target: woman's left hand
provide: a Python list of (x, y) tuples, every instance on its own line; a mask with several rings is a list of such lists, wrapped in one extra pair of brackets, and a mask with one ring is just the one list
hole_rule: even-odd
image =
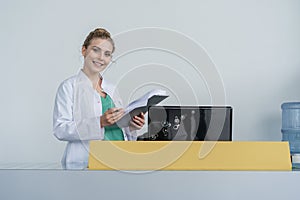
[(130, 131), (137, 130), (141, 129), (144, 125), (145, 124), (145, 120), (144, 113), (140, 113), (139, 115), (135, 116), (131, 119), (129, 127), (130, 129)]

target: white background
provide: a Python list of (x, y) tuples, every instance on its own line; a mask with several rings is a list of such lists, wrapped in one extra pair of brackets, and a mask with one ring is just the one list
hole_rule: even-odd
[[(81, 46), (87, 34), (96, 27), (105, 27), (114, 35), (133, 29), (145, 27), (158, 27), (174, 30), (191, 38), (204, 48), (215, 64), (223, 80), (226, 96), (226, 104), (234, 107), (234, 140), (264, 140), (281, 141), (281, 103), (288, 101), (296, 101), (300, 99), (299, 85), (300, 63), (300, 1), (294, 0), (222, 0), (183, 1), (179, 0), (161, 1), (156, 0), (146, 1), (104, 1), (88, 0), (84, 1), (38, 0), (13, 0), (9, 1), (1, 1), (0, 12), (1, 71), (0, 80), (1, 101), (0, 108), (0, 162), (59, 162), (66, 144), (59, 141), (52, 135), (52, 111), (56, 90), (61, 81), (76, 73), (82, 64)], [(131, 54), (111, 67), (124, 68), (152, 62), (165, 64), (177, 70), (186, 69), (184, 76), (189, 76), (188, 65), (179, 59), (167, 53), (149, 50)], [(210, 97), (202, 78), (198, 80), (189, 80), (191, 85), (197, 92), (200, 104), (210, 104)], [(180, 92), (187, 91), (177, 79), (169, 78), (170, 83), (182, 97), (182, 104), (191, 104), (186, 94)], [(131, 85), (134, 79), (125, 79), (122, 86)], [(122, 77), (122, 71), (116, 70), (112, 77)], [(129, 91), (121, 91), (125, 96)], [(141, 71), (136, 74), (142, 76)]]

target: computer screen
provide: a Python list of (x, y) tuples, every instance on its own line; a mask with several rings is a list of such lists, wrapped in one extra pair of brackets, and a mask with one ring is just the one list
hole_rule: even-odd
[(232, 115), (233, 109), (229, 106), (151, 106), (148, 111), (148, 132), (138, 137), (138, 140), (168, 141), (172, 140), (183, 141), (232, 141)]

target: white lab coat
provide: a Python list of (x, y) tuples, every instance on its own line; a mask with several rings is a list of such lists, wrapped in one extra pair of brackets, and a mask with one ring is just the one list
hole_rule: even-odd
[[(100, 123), (100, 117), (102, 114), (102, 105), (100, 95), (93, 89), (92, 84), (88, 77), (80, 70), (77, 75), (71, 77), (62, 82), (58, 89), (55, 101), (53, 117), (53, 132), (56, 138), (62, 141), (68, 141), (62, 160), (62, 167), (68, 169), (82, 169), (86, 168), (88, 164), (89, 146), (89, 140), (103, 140), (104, 136), (104, 128), (101, 128)], [(107, 83), (104, 78), (102, 82), (102, 87), (107, 94), (113, 99), (116, 107), (123, 107), (121, 99), (114, 85)], [(130, 132), (128, 127), (125, 128), (122, 128), (125, 140), (136, 140), (136, 131)]]

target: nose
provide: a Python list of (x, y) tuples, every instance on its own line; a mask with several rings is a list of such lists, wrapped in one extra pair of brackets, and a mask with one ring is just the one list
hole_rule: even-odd
[(104, 54), (105, 53), (101, 52), (98, 54), (98, 58), (101, 60), (103, 60), (104, 56)]

